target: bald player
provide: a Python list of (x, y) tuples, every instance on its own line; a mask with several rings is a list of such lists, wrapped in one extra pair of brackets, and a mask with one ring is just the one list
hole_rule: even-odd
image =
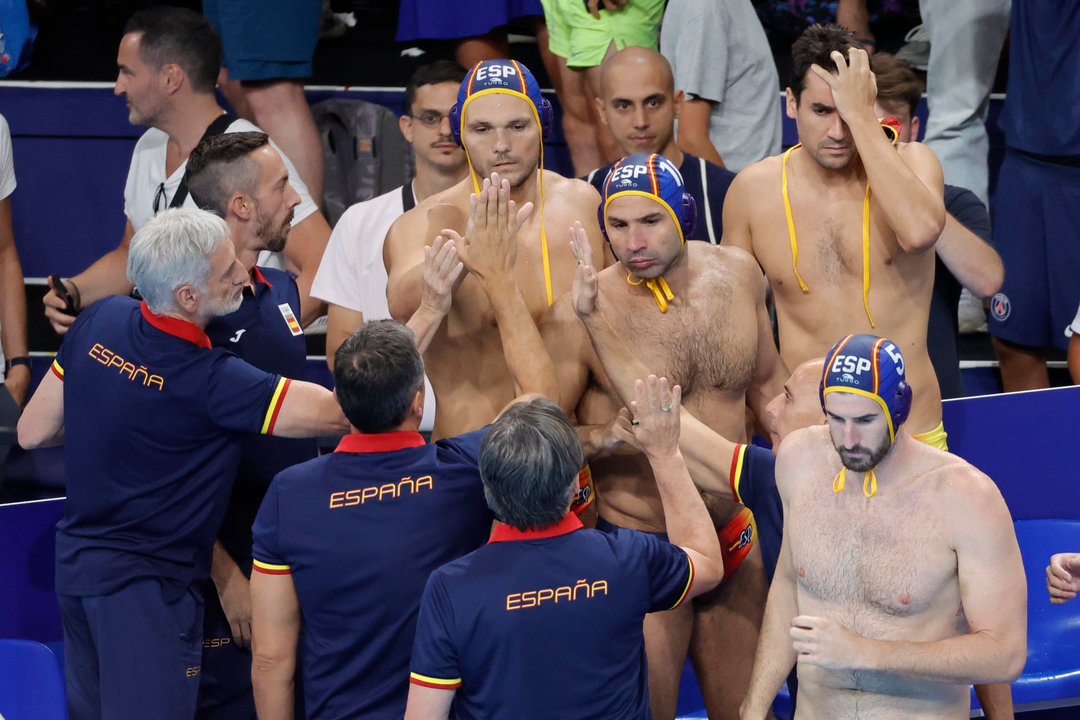
[(824, 354), (835, 338), (857, 330), (889, 335), (909, 359), (908, 374), (920, 389), (908, 424), (914, 435), (945, 449), (939, 390), (926, 346), (928, 316), (934, 276), (934, 253), (930, 251), (945, 225), (942, 170), (932, 151), (917, 142), (893, 145), (874, 113), (876, 90), (866, 53), (857, 47), (852, 35), (842, 27), (813, 25), (793, 45), (795, 82), (786, 91), (788, 116), (795, 119), (801, 143), (779, 157), (770, 157), (741, 171), (730, 188), (724, 210), (724, 243), (753, 252), (770, 282), (775, 297), (781, 356), (789, 367)]
[(793, 664), (798, 663), (800, 718), (968, 718), (970, 683), (1010, 682), (1019, 676), (1026, 658), (1026, 580), (1010, 514), (995, 484), (964, 460), (916, 441), (902, 427), (912, 406), (912, 388), (906, 382), (904, 357), (890, 340), (865, 334), (845, 336), (826, 356), (820, 392), (829, 427), (801, 430), (786, 439), (777, 457), (776, 478), (785, 516), (783, 545), (771, 589), (751, 689), (741, 713), (744, 718), (766, 719), (772, 699)]
[(492, 60), (479, 63), (466, 76), (451, 114), (451, 133), (464, 146), (470, 171), (467, 179), (426, 199), (395, 222), (388, 233), (383, 252), (388, 274), (387, 295), (392, 316), (400, 321), (409, 318), (419, 305), (424, 247), (446, 230), (466, 236), (457, 246), (469, 272), (454, 293), (452, 309), (425, 354), (425, 363), (438, 403), (433, 435), (436, 439), (463, 433), (488, 424), (517, 393), (504, 357), (493, 308), (486, 292), (484, 278), (469, 266), (471, 201), (469, 197), (482, 193), (481, 183), (495, 173), (508, 182), (509, 199), (523, 214), (514, 245), (505, 258), (513, 267), (517, 288), (535, 322), (551, 304), (570, 289), (575, 263), (566, 240), (567, 230), (575, 220), (583, 219), (595, 252), (601, 252), (600, 235), (595, 219), (598, 195), (588, 184), (543, 169), (542, 136), (551, 129), (552, 111), (528, 68), (512, 60)]
[[(676, 92), (670, 64), (664, 56), (652, 49), (638, 46), (628, 46), (607, 58), (601, 67), (601, 94), (596, 103), (602, 121), (611, 131), (624, 155), (655, 152), (667, 157), (679, 169), (689, 194), (694, 197), (698, 210), (697, 220), (687, 239), (707, 241), (717, 245), (723, 235), (722, 212), (725, 195), (736, 174), (723, 167), (681, 150), (675, 139), (675, 121), (679, 117), (684, 101), (684, 92)], [(612, 164), (589, 172), (586, 178), (599, 192)]]
[[(608, 175), (602, 200), (603, 226), (618, 263), (597, 273), (599, 301), (614, 329), (632, 345), (644, 364), (684, 387), (684, 406), (715, 431), (734, 441), (745, 439), (744, 417), (746, 401), (763, 418), (767, 401), (778, 393), (787, 375), (777, 354), (764, 304), (762, 275), (751, 257), (741, 250), (684, 241), (694, 222), (694, 205), (674, 164), (657, 154), (635, 154), (619, 162)], [(746, 689), (765, 588), (759, 550), (753, 545), (750, 513), (733, 502), (706, 498), (725, 553), (725, 580), (717, 594), (693, 612), (689, 609), (648, 615), (645, 628), (652, 713), (657, 719), (674, 717), (681, 672), (693, 634), (691, 653), (711, 718), (733, 717)], [(611, 452), (604, 438), (622, 403), (590, 343), (589, 335), (569, 296), (558, 301), (540, 327), (553, 362), (563, 409), (576, 413), (596, 488), (601, 528), (623, 527), (658, 533), (665, 531), (658, 491), (643, 455)], [(580, 263), (591, 266), (593, 249), (580, 228), (573, 240)]]

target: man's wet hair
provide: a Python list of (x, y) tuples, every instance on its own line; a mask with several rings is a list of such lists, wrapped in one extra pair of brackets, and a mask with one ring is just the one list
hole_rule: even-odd
[(853, 32), (844, 27), (834, 24), (813, 24), (804, 31), (792, 46), (793, 78), (790, 87), (798, 105), (806, 83), (806, 75), (810, 72), (811, 65), (815, 64), (831, 72), (836, 70), (836, 63), (831, 57), (832, 51), (839, 51), (847, 58), (849, 48), (860, 48)]

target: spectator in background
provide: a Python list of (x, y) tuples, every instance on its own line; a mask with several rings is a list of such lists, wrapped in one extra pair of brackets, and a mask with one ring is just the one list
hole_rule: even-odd
[[(21, 266), (15, 243), (12, 224), (11, 195), (16, 187), (10, 130), (5, 118), (0, 114), (0, 358), (4, 363), (3, 386), (5, 391), (0, 398), (0, 426), (13, 427), (17, 421), (31, 382), (31, 361), (27, 349), (25, 288)], [(4, 464), (12, 443), (0, 441), (0, 482), (4, 476)]]
[[(419, 68), (413, 73), (405, 92), (406, 113), (398, 120), (401, 131), (413, 149), (416, 174), (411, 183), (349, 207), (336, 224), (312, 287), (313, 296), (328, 303), (328, 322), (326, 336), (327, 364), (332, 372), (337, 348), (367, 320), (390, 318), (386, 294), (388, 276), (383, 260), (383, 242), (389, 228), (397, 218), (431, 196), (445, 190), (464, 179), (467, 171), (464, 151), (452, 138), (448, 116), (466, 71), (454, 61), (441, 60)], [(421, 430), (431, 431), (435, 416), (435, 396), (425, 376), (427, 398)]]
[[(0, 425), (13, 425), (26, 398), (31, 378), (31, 362), (27, 351), (25, 290), (21, 266), (16, 248), (12, 224), (11, 196), (16, 186), (10, 130), (6, 119), (0, 114), (0, 347), (4, 363), (3, 385), (14, 404), (14, 408), (5, 401), (0, 404)], [(8, 446), (4, 445), (0, 447), (0, 463), (2, 463)]]
[(1066, 349), (1064, 330), (1080, 302), (1080, 122), (1075, 121), (1075, 99), (1080, 96), (1080, 0), (1068, 0), (1052, 4), (1019, 2), (1012, 7), (1007, 95), (1000, 119), (1007, 147), (992, 206), (995, 245), (1004, 262), (1006, 274), (1003, 288), (991, 299), (989, 327), (999, 361), (1004, 389), (1010, 391), (1048, 387), (1049, 380), (1045, 359), (1046, 346)]
[(312, 76), (312, 60), (322, 17), (322, 0), (203, 0), (203, 11), (221, 35), (223, 47), (222, 69), (220, 83), (223, 92), (238, 114), (266, 131), (293, 161), (316, 204), (321, 206), (324, 175), (322, 146), (316, 125), (305, 95), (302, 79)]
[(547, 53), (547, 30), (543, 17), (544, 10), (539, 0), (459, 0), (449, 3), (438, 0), (402, 0), (399, 9), (396, 41), (404, 42), (420, 39), (446, 39), (456, 41), (455, 58), (462, 67), (471, 68), (478, 62), (491, 59), (510, 58), (507, 27), (512, 21), (523, 19), (532, 20), (542, 55)]
[[(671, 68), (664, 56), (654, 50), (635, 46), (623, 49), (608, 58), (601, 67), (601, 95), (596, 104), (604, 123), (616, 138), (622, 155), (627, 156), (637, 153), (658, 153), (669, 159), (682, 174), (686, 192), (693, 196), (697, 206), (697, 219), (686, 239), (707, 241), (718, 245), (722, 236), (722, 209), (727, 190), (735, 176), (733, 172), (702, 158), (681, 150), (675, 139), (675, 122), (686, 104), (682, 90), (675, 92)], [(611, 168), (610, 164), (589, 173), (585, 178), (602, 194), (603, 184)]]
[(678, 144), (680, 149), (737, 172), (747, 165), (781, 151), (781, 118), (778, 76), (766, 36), (750, 0), (671, 0), (664, 15), (659, 47), (671, 65), (675, 88), (685, 94), (678, 120)]
[[(64, 333), (80, 309), (109, 294), (128, 294), (134, 286), (124, 273), (131, 236), (157, 214), (173, 206), (196, 207), (183, 181), (188, 154), (224, 115), (213, 93), (220, 68), (221, 43), (209, 22), (193, 11), (172, 7), (158, 7), (136, 13), (128, 22), (117, 54), (118, 74), (114, 92), (127, 100), (130, 123), (150, 126), (135, 145), (124, 191), (124, 211), (128, 219), (119, 245), (78, 275), (63, 281), (75, 307), (71, 307), (52, 289), (44, 296), (45, 313), (57, 333)], [(290, 238), (284, 254), (288, 270), (296, 272), (301, 301), (301, 325), (306, 325), (321, 314), (323, 305), (309, 296), (310, 287), (331, 231), (286, 154), (281, 153), (290, 181), (303, 201), (295, 210)], [(254, 131), (259, 129), (246, 120), (235, 119), (224, 128), (223, 132)], [(284, 265), (278, 256), (264, 255), (258, 263)]]
[[(973, 192), (965, 188), (945, 184), (944, 189), (946, 216), (945, 228), (934, 247), (936, 254), (933, 294), (930, 307), (927, 346), (944, 399), (964, 396), (964, 391), (959, 366), (957, 309), (962, 286), (981, 298), (990, 297), (1000, 288), (1004, 274), (1002, 261), (991, 245), (990, 221), (986, 207)], [(918, 141), (920, 122), (915, 112), (922, 95), (922, 84), (907, 63), (888, 53), (870, 55), (870, 67), (875, 76), (877, 91), (876, 116), (895, 116), (900, 124), (900, 142)]]
[(600, 97), (600, 66), (605, 59), (618, 50), (634, 45), (657, 49), (664, 4), (662, 0), (543, 0), (550, 36), (550, 49), (558, 61), (558, 80), (554, 80), (563, 112), (563, 128), (570, 151), (576, 176), (582, 176), (591, 170), (616, 160), (621, 154), (611, 134), (599, 120), (594, 109), (595, 100)]

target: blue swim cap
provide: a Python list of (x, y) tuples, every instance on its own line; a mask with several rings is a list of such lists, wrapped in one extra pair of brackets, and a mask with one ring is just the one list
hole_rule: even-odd
[(598, 219), (603, 235), (607, 238), (606, 222), (608, 205), (614, 198), (625, 195), (636, 195), (648, 197), (659, 202), (668, 209), (678, 228), (682, 242), (692, 230), (696, 221), (696, 203), (691, 195), (685, 192), (685, 184), (679, 171), (669, 159), (657, 153), (636, 153), (617, 161), (608, 173), (603, 184), (602, 201), (598, 209)]
[(825, 396), (831, 392), (847, 392), (872, 398), (882, 407), (889, 425), (890, 440), (894, 440), (898, 428), (906, 419), (910, 411), (912, 392), (906, 381), (904, 360), (897, 346), (891, 340), (867, 334), (847, 335), (834, 346), (827, 355), (820, 387), (820, 399), (823, 410), (825, 406)]
[(549, 135), (553, 122), (553, 112), (550, 102), (542, 96), (538, 83), (529, 69), (515, 60), (501, 59), (481, 61), (471, 69), (460, 85), (457, 101), (449, 113), (449, 121), (453, 140), (461, 146), (461, 126), (466, 108), (471, 100), (479, 96), (496, 93), (509, 94), (520, 98), (528, 102), (532, 108), (543, 138)]

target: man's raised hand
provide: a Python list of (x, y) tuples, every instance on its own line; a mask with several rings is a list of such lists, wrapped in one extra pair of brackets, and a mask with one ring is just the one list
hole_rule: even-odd
[(458, 256), (468, 270), (482, 280), (512, 272), (516, 261), (517, 249), (517, 233), (534, 209), (530, 201), (519, 209), (510, 197), (510, 184), (493, 172), (490, 179), (485, 179), (480, 192), (470, 196), (470, 214), (464, 239), (453, 229), (444, 229), (441, 234), (455, 242)]

